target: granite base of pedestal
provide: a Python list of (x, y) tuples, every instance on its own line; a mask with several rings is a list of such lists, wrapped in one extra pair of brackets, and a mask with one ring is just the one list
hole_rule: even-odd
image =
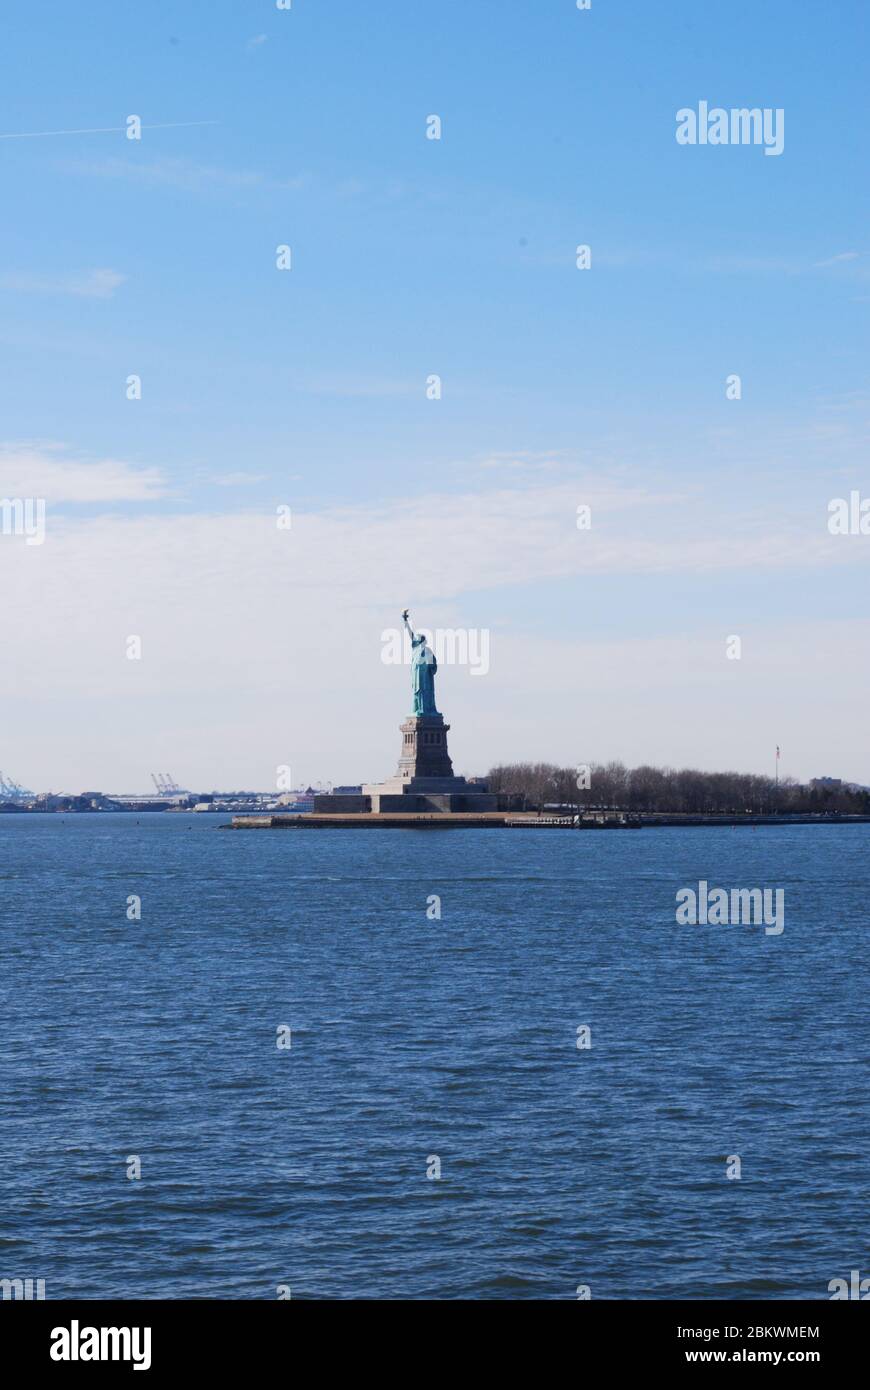
[(506, 809), (500, 805), (502, 798), (494, 794), (461, 790), (452, 792), (404, 789), (398, 792), (391, 790), (382, 792), (376, 784), (367, 788), (365, 794), (354, 796), (317, 795), (314, 800), (313, 814), (378, 814), (389, 813), (480, 812)]

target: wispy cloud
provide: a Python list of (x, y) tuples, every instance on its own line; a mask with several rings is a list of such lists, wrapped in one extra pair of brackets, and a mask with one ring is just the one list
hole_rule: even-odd
[(212, 484), (223, 487), (238, 487), (265, 481), (269, 475), (239, 471), (225, 474), (212, 476), (209, 480)]
[(267, 34), (260, 34), (248, 39), (245, 46), (247, 51), (255, 51), (267, 42)]
[(198, 163), (184, 158), (168, 157), (143, 163), (134, 157), (124, 158), (113, 156), (98, 160), (72, 160), (64, 166), (68, 172), (89, 176), (114, 179), (126, 179), (148, 186), (163, 185), (200, 193), (219, 192), (233, 193), (256, 190), (298, 191), (306, 185), (306, 175), (298, 175), (288, 178), (277, 178), (259, 171), (233, 169)]
[(515, 451), (513, 452), (494, 452), (482, 459), (479, 466), (487, 470), (521, 472), (548, 472), (557, 469), (564, 464), (565, 459), (558, 456), (560, 451), (549, 452)]
[(296, 377), (292, 389), (318, 396), (322, 395), (352, 398), (410, 397), (419, 392), (419, 384), (409, 379), (369, 376), (362, 373), (337, 373), (327, 376)]
[[(725, 274), (738, 273), (785, 275), (796, 276), (806, 274), (816, 269), (847, 265), (861, 258), (858, 251), (846, 251), (816, 262), (796, 257), (792, 258), (726, 254), (711, 257), (699, 263), (691, 263), (693, 268)], [(858, 267), (858, 275), (862, 276), (867, 273)]]
[(846, 251), (838, 254), (827, 259), (815, 262), (815, 268), (823, 268), (832, 266), (855, 260), (859, 258), (859, 253), (855, 251)]
[(31, 272), (8, 272), (0, 274), (0, 288), (29, 293), (40, 293), (70, 295), (87, 298), (109, 299), (128, 277), (120, 272), (107, 268), (99, 268), (84, 272), (59, 275), (48, 275)]
[[(127, 126), (114, 126), (110, 127), (64, 129), (47, 131), (0, 133), (0, 140), (31, 139), (64, 136), (71, 136), (104, 133), (126, 133)], [(214, 125), (219, 122), (212, 120), (202, 121), (172, 122), (152, 124), (142, 124), (141, 129), (146, 130), (171, 129), (195, 126)]]
[(0, 443), (0, 496), (43, 497), (49, 504), (106, 502), (151, 501), (167, 495), (162, 473), (158, 468), (136, 468), (125, 462), (109, 459), (90, 461), (68, 456), (62, 445), (41, 443)]

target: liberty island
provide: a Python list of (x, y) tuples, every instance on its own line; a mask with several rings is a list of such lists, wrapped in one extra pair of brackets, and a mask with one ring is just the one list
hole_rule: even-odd
[(392, 778), (343, 791), (314, 794), (311, 812), (244, 813), (233, 817), (231, 828), (409, 828), (431, 826), (478, 828), (512, 827), (517, 828), (638, 829), (649, 826), (829, 824), (870, 820), (870, 815), (820, 816), (812, 811), (787, 814), (774, 805), (765, 815), (742, 812), (688, 814), (648, 811), (643, 814), (630, 813), (619, 806), (589, 807), (556, 805), (555, 814), (543, 815), (530, 809), (523, 791), (502, 788), (491, 789), (489, 779), (455, 775), (448, 747), (449, 725), (437, 707), (435, 683), (439, 664), (425, 633), (412, 628), (407, 608), (400, 615), (410, 644), (410, 711), (399, 727), (402, 737), (399, 760)]

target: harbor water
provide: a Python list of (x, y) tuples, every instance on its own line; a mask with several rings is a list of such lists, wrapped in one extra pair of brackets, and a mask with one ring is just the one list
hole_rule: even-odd
[[(827, 1299), (829, 1281), (869, 1267), (865, 1222), (870, 1163), (867, 1105), (867, 872), (870, 826), (651, 829), (629, 834), (521, 834), (483, 830), (238, 834), (210, 814), (0, 816), (0, 1278), (45, 1279), (46, 1298), (323, 1298), (526, 1299), (625, 1298)], [(784, 890), (784, 927), (677, 923), (676, 894), (703, 881), (712, 887)]]

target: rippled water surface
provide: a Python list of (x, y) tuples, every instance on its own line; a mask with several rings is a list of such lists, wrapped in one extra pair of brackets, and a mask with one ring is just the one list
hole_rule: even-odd
[[(598, 1298), (827, 1298), (830, 1279), (870, 1265), (867, 1248), (867, 872), (870, 826), (625, 831), (220, 831), (217, 816), (0, 816), (0, 1277), (45, 1278), (47, 1296), (274, 1298), (280, 1284), (297, 1297), (573, 1298), (582, 1283)], [(757, 927), (677, 926), (675, 893), (704, 879), (714, 886), (785, 888), (785, 931), (778, 938)], [(126, 919), (129, 894), (141, 896), (142, 921)], [(741, 1180), (725, 1178), (729, 1155), (741, 1158)], [(130, 1155), (141, 1158), (142, 1180), (127, 1179)], [(577, 1050), (579, 1026), (591, 1027), (591, 1049)], [(292, 1028), (290, 1050), (275, 1046), (280, 1026)], [(441, 920), (426, 916), (431, 894), (441, 897)], [(438, 1156), (441, 1180), (425, 1176)]]

